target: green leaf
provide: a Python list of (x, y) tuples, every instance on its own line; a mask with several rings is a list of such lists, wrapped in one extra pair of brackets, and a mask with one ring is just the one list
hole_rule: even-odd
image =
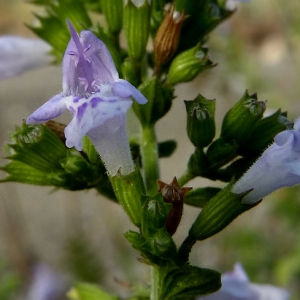
[(16, 132), (11, 136), (9, 144), (6, 147), (7, 157), (10, 161), (7, 165), (0, 168), (7, 173), (7, 177), (1, 180), (0, 182), (18, 182), (46, 186), (53, 186), (70, 190), (80, 190), (84, 189), (95, 188), (110, 199), (115, 200), (114, 194), (104, 166), (95, 150), (88, 140), (84, 140), (84, 149), (88, 153), (75, 151), (74, 149), (68, 149), (59, 138), (51, 129), (44, 125), (29, 125), (23, 124), (21, 128), (16, 127)]
[(216, 271), (208, 269), (204, 269), (193, 266), (186, 265), (179, 267), (174, 267), (169, 269), (163, 279), (161, 291), (160, 300), (167, 300), (186, 299), (215, 292), (221, 287), (221, 274)]
[(36, 169), (25, 164), (17, 161), (13, 161), (3, 167), (0, 167), (0, 169), (4, 171), (8, 174), (6, 178), (0, 180), (0, 182), (16, 182), (45, 186), (49, 186), (54, 185), (54, 181), (52, 178), (53, 173), (49, 173), (37, 170)]
[(177, 146), (177, 142), (173, 140), (166, 140), (168, 141), (159, 142), (158, 145), (158, 154), (160, 158), (163, 158), (171, 156), (175, 150)]
[(124, 234), (124, 235), (127, 240), (131, 243), (133, 248), (140, 252), (142, 259), (140, 259), (140, 261), (150, 265), (162, 265), (165, 261), (158, 257), (152, 254), (148, 249), (145, 238), (140, 233), (132, 231), (130, 231)]
[(161, 227), (163, 228), (158, 229), (152, 236), (147, 239), (146, 238), (145, 249), (148, 251), (153, 255), (163, 259), (163, 260), (168, 261), (173, 261), (176, 256), (177, 252), (177, 249), (175, 244), (172, 238), (165, 227)]
[(98, 286), (85, 283), (76, 283), (74, 287), (68, 294), (69, 299), (74, 300), (118, 300), (119, 298), (115, 296), (112, 296), (105, 292), (101, 289)]

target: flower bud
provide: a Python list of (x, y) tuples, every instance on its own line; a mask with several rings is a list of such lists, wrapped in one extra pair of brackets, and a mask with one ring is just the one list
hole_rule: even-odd
[(194, 100), (190, 101), (184, 101), (186, 106), (187, 116), (187, 130), (188, 136), (191, 141), (196, 147), (201, 148), (205, 147), (209, 145), (213, 139), (215, 135), (215, 123), (214, 119), (215, 109), (215, 100), (208, 100), (199, 94)]
[(101, 0), (101, 5), (102, 11), (105, 17), (109, 30), (112, 34), (119, 34), (122, 28), (123, 14), (123, 0)]
[[(124, 29), (128, 47), (128, 53), (131, 58), (135, 60), (140, 61), (145, 54), (149, 33), (150, 23), (151, 9), (151, 5), (148, 0), (139, 1), (127, 0), (124, 9)], [(138, 1), (138, 5), (134, 3)]]
[(259, 101), (257, 99), (257, 94), (249, 95), (247, 90), (242, 98), (228, 111), (223, 120), (221, 132), (221, 136), (224, 140), (229, 141), (235, 140), (238, 145), (242, 145), (246, 143), (254, 129), (257, 122), (261, 119), (266, 108), (265, 102)]
[(185, 51), (181, 53), (177, 56), (175, 58), (172, 62), (169, 70), (168, 77), (170, 82), (174, 84), (191, 81), (200, 73), (215, 66), (211, 60), (210, 61), (207, 54), (208, 50), (206, 48), (202, 48), (198, 44), (197, 46)]
[(174, 10), (172, 5), (166, 13), (165, 17), (158, 30), (155, 38), (154, 45), (154, 53), (156, 64), (156, 73), (160, 72), (160, 67), (169, 61), (169, 60), (174, 54), (177, 48), (180, 36), (181, 27), (183, 22), (185, 18), (184, 14)]

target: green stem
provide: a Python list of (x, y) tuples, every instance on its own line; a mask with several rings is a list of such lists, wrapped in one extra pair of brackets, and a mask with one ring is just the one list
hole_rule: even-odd
[(150, 300), (159, 300), (160, 298), (160, 286), (161, 282), (160, 273), (160, 269), (153, 266), (151, 268), (151, 281), (152, 279), (151, 286), (151, 293)]
[(144, 171), (145, 183), (148, 196), (157, 193), (158, 189), (157, 185), (157, 181), (159, 178), (158, 154), (158, 151), (155, 132), (153, 125), (147, 125), (142, 127), (142, 132), (141, 149), (142, 163)]
[(192, 249), (192, 248), (196, 242), (196, 240), (190, 236), (188, 235), (186, 239), (183, 242), (178, 251), (178, 257), (180, 262), (183, 263), (187, 263), (189, 258), (189, 255)]
[(186, 183), (195, 178), (195, 176), (188, 171), (190, 170), (186, 170), (184, 174), (178, 179), (178, 184), (181, 186), (185, 185)]
[[(150, 195), (157, 193), (158, 189), (157, 185), (157, 181), (159, 177), (158, 154), (158, 149), (156, 139), (155, 131), (153, 125), (147, 125), (142, 127), (141, 149), (142, 165), (143, 165), (145, 182), (147, 194)], [(159, 300), (160, 288), (160, 273), (158, 268), (151, 266), (151, 275), (152, 279), (151, 286), (151, 300)]]

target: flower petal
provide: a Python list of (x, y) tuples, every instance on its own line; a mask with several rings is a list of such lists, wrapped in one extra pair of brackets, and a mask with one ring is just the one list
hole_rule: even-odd
[(64, 97), (60, 94), (53, 96), (49, 101), (48, 101), (29, 116), (26, 121), (27, 124), (38, 124), (43, 123), (49, 120), (57, 117), (63, 113), (66, 109), (66, 105), (67, 97)]
[(131, 97), (135, 99), (139, 104), (144, 104), (148, 102), (148, 101), (142, 93), (127, 81), (125, 80), (120, 79), (112, 84), (112, 90), (114, 94), (122, 98), (127, 98)]
[(251, 189), (254, 189), (242, 199), (242, 203), (248, 204), (252, 204), (256, 203), (270, 193), (282, 187), (295, 185), (300, 183), (300, 129), (294, 129), (292, 130), (288, 130), (281, 132), (275, 137), (275, 141), (270, 147), (266, 149), (262, 155), (252, 166), (235, 184), (232, 189), (232, 192), (239, 194)]
[(96, 80), (96, 84), (100, 84), (111, 83), (114, 81), (119, 79), (119, 75), (115, 67), (115, 65), (111, 55), (106, 46), (103, 42), (99, 39), (90, 31), (81, 31), (80, 36), (80, 40), (83, 46), (86, 50), (85, 55), (88, 60), (92, 62), (92, 71), (94, 76)]
[(22, 73), (30, 69), (38, 68), (39, 67), (51, 63), (52, 59), (49, 53), (51, 49), (50, 45), (41, 40), (10, 36), (6, 36), (4, 37), (0, 37), (0, 80), (14, 76)]
[(63, 60), (63, 92), (65, 95), (74, 94), (83, 96), (87, 93), (92, 93), (97, 91), (101, 85), (111, 83), (119, 79), (119, 75), (116, 69), (112, 58), (105, 44), (100, 40), (90, 31), (81, 31), (80, 36), (77, 33), (69, 21), (68, 24), (72, 37), (67, 47)]
[(90, 138), (95, 147), (99, 153), (104, 164), (109, 174), (115, 176), (120, 169), (121, 175), (126, 175), (134, 171), (134, 165), (131, 154), (128, 141), (126, 130), (126, 118), (125, 114), (120, 114), (109, 119), (103, 124), (97, 128), (93, 129), (87, 134)]
[[(83, 136), (87, 134), (92, 130), (100, 127), (103, 123), (112, 118), (118, 115), (125, 115), (128, 109), (132, 104), (132, 100), (121, 100), (112, 98), (107, 100), (103, 98), (101, 92), (94, 94), (86, 100), (80, 105), (76, 105), (72, 102), (67, 103), (68, 109), (74, 113), (74, 117), (68, 126), (65, 128), (66, 144), (68, 148), (75, 147), (78, 151), (82, 150), (82, 140)], [(119, 129), (117, 128), (111, 129), (116, 131)]]

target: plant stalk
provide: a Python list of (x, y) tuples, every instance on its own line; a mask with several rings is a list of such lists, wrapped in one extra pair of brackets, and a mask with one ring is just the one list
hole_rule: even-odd
[(148, 195), (152, 195), (156, 194), (158, 190), (157, 181), (159, 178), (158, 154), (158, 150), (155, 132), (153, 125), (147, 125), (142, 128), (141, 152), (142, 160), (142, 165), (144, 170), (144, 174), (146, 189)]

